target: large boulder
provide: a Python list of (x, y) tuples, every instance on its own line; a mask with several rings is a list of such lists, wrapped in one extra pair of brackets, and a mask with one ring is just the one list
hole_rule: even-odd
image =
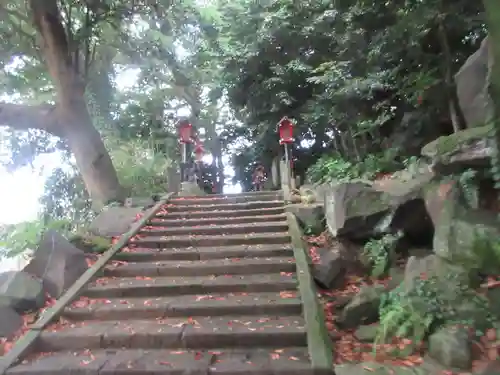
[(71, 244), (71, 243), (55, 231), (47, 231), (44, 235), (30, 263), (26, 266), (24, 270), (41, 279), (45, 290), (51, 297), (58, 298), (88, 269), (85, 253)]
[(500, 272), (500, 262), (495, 250), (495, 243), (500, 237), (500, 230), (495, 213), (470, 208), (465, 205), (459, 186), (453, 182), (447, 182), (427, 191), (426, 201), (429, 212), (435, 227), (435, 233), (433, 246), (435, 254), (451, 263), (476, 270), (483, 274), (496, 274)]
[(377, 321), (379, 316), (379, 308), (381, 296), (386, 290), (384, 286), (380, 285), (376, 285), (370, 286), (366, 285), (361, 287), (358, 293), (354, 297), (343, 309), (337, 320), (339, 326), (346, 329), (351, 329), (363, 325), (371, 324)]
[(494, 146), (493, 134), (491, 125), (490, 125), (463, 130), (447, 136), (443, 136), (438, 138), (424, 146), (421, 151), (422, 156), (430, 161), (433, 169), (437, 174), (444, 175), (459, 173), (469, 168), (480, 169), (490, 168), (491, 158), (493, 154)]
[(23, 318), (11, 307), (7, 305), (0, 305), (0, 338), (4, 338), (11, 339), (15, 334), (23, 325)]
[(419, 239), (424, 235), (432, 234), (433, 226), (427, 215), (422, 197), (422, 189), (432, 178), (432, 173), (416, 176), (411, 180), (402, 183), (396, 180), (390, 180), (375, 184), (361, 181), (356, 181), (349, 183), (331, 184), (329, 192), (325, 193), (325, 215), (328, 228), (334, 236), (343, 236), (356, 240), (365, 240), (380, 235), (402, 231), (406, 234)]
[(324, 250), (320, 252), (319, 261), (318, 263), (313, 265), (313, 277), (316, 283), (323, 289), (331, 289), (342, 282), (344, 274), (345, 276), (346, 263), (342, 256), (339, 252), (326, 249), (321, 249)]
[(137, 217), (142, 211), (142, 207), (109, 207), (100, 213), (92, 222), (89, 227), (90, 232), (95, 235), (108, 238), (122, 235), (129, 230), (132, 223), (136, 221)]
[(493, 65), (493, 56), (489, 50), (489, 39), (487, 36), (482, 42), (480, 47), (474, 54), (470, 56), (456, 74), (455, 79), (459, 103), (467, 123), (468, 127), (482, 126), (493, 118), (493, 105), (489, 91), (491, 69)]
[(305, 233), (308, 234), (318, 234), (322, 232), (325, 228), (324, 224), (325, 220), (323, 206), (319, 204), (304, 204), (298, 203), (296, 204), (291, 204), (287, 205), (285, 209), (286, 211), (294, 214), (297, 218)]
[(26, 272), (20, 271), (8, 271), (0, 274), (0, 306), (8, 306), (20, 313), (36, 310), (43, 306), (45, 302), (45, 296), (41, 282)]
[(429, 337), (429, 355), (443, 365), (449, 368), (465, 370), (471, 369), (472, 361), (472, 343), (470, 339), (469, 333), (465, 328), (455, 327), (443, 327)]

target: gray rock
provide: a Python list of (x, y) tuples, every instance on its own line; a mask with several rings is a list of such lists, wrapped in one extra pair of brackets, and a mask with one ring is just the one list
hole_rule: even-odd
[(125, 200), (124, 207), (129, 208), (136, 207), (140, 207), (144, 209), (149, 208), (155, 205), (155, 200), (151, 197), (130, 197)]
[(440, 187), (436, 188), (432, 198), (427, 199), (427, 205), (435, 226), (435, 232), (433, 246), (435, 254), (453, 264), (464, 266), (468, 269), (475, 269), (484, 274), (496, 274), (500, 272), (494, 249), (495, 242), (500, 236), (500, 231), (495, 213), (469, 208), (464, 205), (460, 199), (458, 189), (452, 186), (449, 190), (448, 194), (444, 194)]
[(367, 325), (361, 326), (355, 331), (354, 335), (358, 340), (362, 342), (373, 343), (375, 340), (377, 336), (379, 328), (379, 324), (374, 324), (370, 325)]
[(444, 327), (429, 337), (429, 356), (445, 366), (457, 369), (467, 370), (471, 368), (472, 362), (472, 344), (467, 330), (457, 327)]
[(136, 221), (137, 215), (142, 212), (142, 208), (132, 207), (134, 208), (118, 207), (110, 207), (110, 208), (103, 210), (92, 222), (89, 227), (89, 231), (93, 234), (104, 237), (112, 237), (119, 236), (128, 231), (132, 223)]
[(500, 359), (498, 359), (494, 361), (489, 362), (487, 366), (476, 373), (473, 374), (478, 375), (496, 375), (500, 374)]
[(321, 251), (319, 263), (313, 265), (313, 278), (320, 287), (324, 289), (332, 289), (342, 281), (345, 274), (346, 267), (346, 263), (340, 252), (332, 250), (325, 251)]
[(27, 273), (22, 271), (9, 271), (0, 274), (0, 305), (5, 305), (10, 307), (20, 313), (35, 310), (43, 306), (45, 302), (45, 297), (42, 285), (42, 283)]
[(33, 258), (24, 270), (37, 277), (42, 280), (44, 289), (51, 297), (58, 298), (88, 269), (85, 253), (71, 244), (66, 238), (54, 231), (47, 231), (44, 235)]
[(463, 112), (468, 127), (482, 126), (493, 118), (493, 104), (489, 92), (490, 76), (493, 63), (493, 55), (489, 53), (489, 39), (487, 36), (482, 42), (480, 48), (474, 54), (470, 56), (456, 74), (455, 79), (460, 106)]
[(363, 325), (371, 324), (377, 321), (379, 316), (379, 312), (380, 298), (385, 291), (385, 287), (381, 285), (377, 285), (369, 286), (365, 285), (360, 288), (360, 290), (352, 300), (345, 306), (340, 315), (337, 322), (342, 328), (351, 329)]
[(294, 214), (297, 218), (300, 224), (304, 230), (306, 234), (318, 234), (324, 231), (325, 227), (325, 223), (324, 210), (322, 205), (318, 204), (302, 204), (290, 204), (285, 207), (286, 211)]
[(486, 169), (490, 167), (491, 159), (493, 154), (494, 146), (493, 134), (491, 125), (481, 126), (460, 131), (447, 136), (440, 137), (426, 145), (421, 149), (421, 154), (431, 162), (434, 173), (441, 175), (446, 175), (460, 173), (470, 168), (477, 169)]
[(0, 305), (0, 338), (4, 338), (11, 339), (18, 330), (22, 327), (23, 323), (23, 318), (13, 309), (9, 306), (5, 305)]
[(427, 175), (417, 177), (411, 181), (407, 181), (403, 184), (396, 181), (384, 181), (384, 183), (372, 184), (360, 181), (356, 181), (349, 183), (332, 184), (329, 193), (325, 193), (325, 215), (328, 228), (333, 236), (340, 236), (356, 240), (366, 240), (378, 235), (402, 231), (407, 235), (418, 240), (432, 233), (432, 223), (427, 214), (422, 196), (422, 190), (432, 177)]

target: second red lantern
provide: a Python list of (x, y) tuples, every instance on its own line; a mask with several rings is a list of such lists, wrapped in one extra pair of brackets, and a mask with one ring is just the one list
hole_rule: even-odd
[(285, 115), (280, 121), (278, 125), (279, 140), (280, 144), (289, 144), (293, 142), (293, 124), (291, 120), (289, 120)]

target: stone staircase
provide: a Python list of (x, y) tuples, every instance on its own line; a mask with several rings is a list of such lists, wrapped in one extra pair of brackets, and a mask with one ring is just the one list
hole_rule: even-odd
[(213, 375), (252, 374), (333, 374), (330, 368), (313, 368), (309, 355), (307, 330), (297, 284), (295, 260), (282, 198), (278, 191), (229, 196), (191, 197), (172, 199), (163, 212), (159, 212), (129, 245), (129, 249), (118, 253), (104, 270), (101, 277), (88, 286), (80, 299), (64, 310), (60, 323), (47, 327), (39, 336), (31, 353), (20, 363), (10, 368), (6, 374), (31, 375), (62, 375), (75, 374), (96, 375), (169, 374)]

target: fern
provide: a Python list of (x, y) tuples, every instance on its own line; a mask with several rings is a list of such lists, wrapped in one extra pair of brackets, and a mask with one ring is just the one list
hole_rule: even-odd
[(385, 234), (382, 238), (375, 240), (371, 240), (366, 243), (364, 247), (363, 255), (367, 257), (372, 266), (371, 275), (376, 278), (384, 276), (390, 265), (390, 261), (393, 255), (396, 243), (403, 235), (402, 231), (395, 234)]

